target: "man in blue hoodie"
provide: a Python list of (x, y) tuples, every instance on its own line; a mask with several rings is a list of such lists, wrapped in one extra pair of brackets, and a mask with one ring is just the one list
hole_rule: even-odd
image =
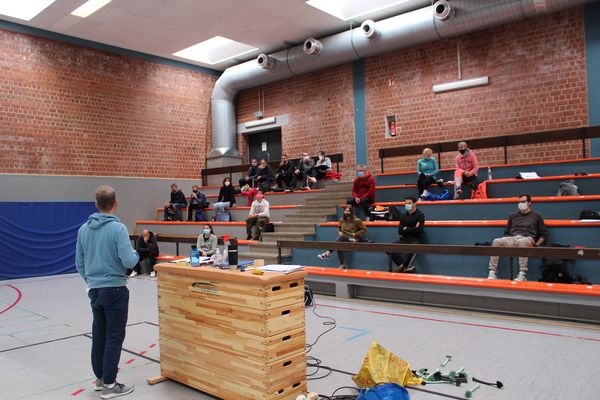
[(127, 281), (126, 270), (137, 264), (139, 256), (132, 248), (127, 229), (115, 215), (117, 204), (116, 194), (113, 188), (101, 185), (96, 191), (96, 206), (100, 212), (91, 215), (86, 223), (81, 226), (78, 232), (76, 252), (76, 268), (87, 284), (93, 315), (91, 362), (94, 373), (97, 377), (95, 391), (102, 391), (100, 398), (108, 399), (129, 394), (134, 390), (133, 385), (125, 385), (116, 382), (117, 369), (125, 333), (128, 314), (129, 291), (126, 286)]

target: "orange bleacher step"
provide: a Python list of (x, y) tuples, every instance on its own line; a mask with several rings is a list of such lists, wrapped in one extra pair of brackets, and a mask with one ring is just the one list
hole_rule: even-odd
[[(485, 226), (503, 227), (507, 225), (507, 220), (449, 220), (447, 221), (425, 221), (425, 226), (441, 226), (445, 227), (458, 226), (476, 227)], [(546, 226), (551, 227), (600, 227), (600, 221), (592, 221), (588, 222), (579, 220), (545, 220)], [(369, 221), (363, 223), (367, 226), (374, 227), (385, 227), (392, 226), (397, 227), (399, 221)], [(336, 221), (320, 223), (319, 226), (337, 226), (338, 222)]]
[[(445, 200), (429, 201), (419, 200), (417, 205), (450, 204), (486, 204), (509, 203), (516, 203), (519, 197), (505, 197), (503, 198), (471, 199), (457, 200)], [(581, 201), (596, 201), (600, 200), (600, 195), (581, 195), (579, 196), (544, 196), (532, 197), (532, 202), (558, 202)], [(393, 206), (404, 205), (404, 200), (399, 202), (378, 202), (374, 205), (387, 206)]]

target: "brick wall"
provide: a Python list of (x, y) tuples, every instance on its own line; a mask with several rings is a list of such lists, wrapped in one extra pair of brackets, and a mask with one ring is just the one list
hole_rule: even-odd
[[(374, 172), (380, 171), (378, 153), (379, 148), (425, 143), (586, 126), (588, 120), (583, 19), (583, 8), (491, 29), (460, 37), (463, 79), (488, 75), (491, 82), (490, 86), (435, 95), (431, 85), (457, 80), (456, 39), (445, 40), (398, 51), (365, 60), (367, 136), (369, 166)], [(289, 112), (292, 123), (282, 130), (283, 149), (296, 157), (304, 148), (314, 154), (321, 147), (330, 152), (345, 152), (345, 171), (352, 172), (354, 156), (352, 86), (351, 64), (265, 86), (265, 117)], [(581, 156), (581, 144), (576, 142), (514, 147), (509, 150), (509, 163), (576, 158)], [(252, 89), (241, 93), (237, 102), (239, 123), (253, 119), (253, 112), (258, 110), (258, 89)], [(481, 164), (500, 164), (504, 162), (502, 149), (477, 150)], [(416, 157), (386, 159), (385, 170), (413, 170)], [(397, 115), (398, 137), (386, 139), (384, 118), (388, 114)], [(455, 154), (442, 154), (442, 163), (446, 168)], [(240, 139), (241, 151), (247, 151), (247, 145)]]
[(25, 35), (0, 30), (0, 153), (0, 173), (99, 175), (148, 177), (197, 178), (210, 144), (209, 107), (215, 76)]

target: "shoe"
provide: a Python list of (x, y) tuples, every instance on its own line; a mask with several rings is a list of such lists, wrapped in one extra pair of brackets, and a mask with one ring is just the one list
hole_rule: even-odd
[(134, 385), (128, 385), (122, 384), (115, 382), (115, 385), (111, 388), (104, 386), (102, 390), (101, 399), (109, 399), (117, 397), (126, 395), (134, 391)]
[(370, 217), (366, 217), (364, 221), (366, 222), (370, 222), (371, 221)]
[(438, 179), (436, 182), (439, 187), (443, 187), (444, 183), (443, 179)]
[(490, 268), (489, 273), (487, 279), (492, 280), (496, 280), (497, 278), (496, 271), (491, 269)]
[(429, 196), (429, 194), (428, 190), (424, 190), (420, 196), (421, 198), (425, 198), (425, 197)]
[(151, 279), (152, 278), (155, 278), (156, 276), (156, 272), (154, 271), (153, 270), (150, 274)]
[(247, 235), (246, 240), (252, 240), (252, 236), (251, 235)]
[(403, 268), (400, 272), (405, 273), (413, 273), (417, 270), (416, 269), (414, 266), (410, 265), (408, 266)]
[(97, 391), (102, 391), (103, 389), (104, 384), (104, 380), (101, 378), (97, 378), (95, 382), (95, 386), (94, 390)]
[(518, 275), (514, 280), (514, 281), (518, 282), (522, 282), (527, 281), (526, 274), (524, 271), (520, 271)]
[(337, 268), (344, 270), (346, 269), (346, 266), (343, 264), (342, 264)]
[(330, 257), (331, 253), (328, 251), (327, 251), (323, 253), (318, 255), (318, 258), (322, 260), (326, 260)]
[(137, 276), (139, 274), (135, 271), (131, 271), (133, 272), (128, 276), (131, 278), (133, 278)]

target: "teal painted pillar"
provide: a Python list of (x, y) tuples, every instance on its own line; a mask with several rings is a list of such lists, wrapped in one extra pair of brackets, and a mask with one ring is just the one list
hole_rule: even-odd
[[(586, 58), (588, 97), (589, 123), (590, 126), (600, 125), (600, 3), (585, 5), (584, 12), (585, 36)], [(600, 157), (600, 138), (591, 139), (591, 144), (590, 157)]]
[(361, 164), (367, 165), (367, 145), (366, 122), (366, 105), (365, 86), (364, 65), (363, 60), (358, 60), (352, 63), (353, 79), (354, 111), (355, 148), (355, 157), (356, 165)]

